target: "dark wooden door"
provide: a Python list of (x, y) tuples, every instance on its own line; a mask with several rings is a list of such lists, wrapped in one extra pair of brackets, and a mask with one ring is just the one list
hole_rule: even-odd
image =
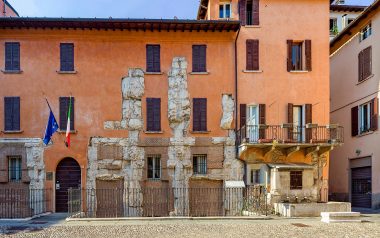
[(352, 184), (352, 191), (351, 198), (352, 206), (354, 207), (358, 207), (371, 208), (372, 204), (372, 175), (371, 171), (372, 167), (364, 167), (360, 168), (354, 168), (351, 170)]
[(203, 180), (190, 180), (189, 185), (189, 202), (190, 216), (194, 217), (217, 216), (223, 216), (223, 181)]
[(134, 191), (133, 189), (126, 191), (124, 191), (124, 179), (116, 180), (110, 180), (108, 181), (96, 179), (96, 202), (97, 208), (96, 213), (96, 217), (101, 218), (107, 218), (122, 217), (124, 213), (124, 209), (123, 196), (129, 198), (129, 196), (134, 197), (138, 197), (138, 191)]
[(80, 188), (81, 182), (81, 170), (79, 165), (74, 159), (70, 158), (66, 158), (59, 162), (56, 171), (56, 182), (55, 180), (56, 188), (56, 212), (68, 212), (68, 188)]

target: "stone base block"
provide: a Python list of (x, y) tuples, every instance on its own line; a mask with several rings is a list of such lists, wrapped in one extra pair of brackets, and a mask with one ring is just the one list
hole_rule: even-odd
[(322, 212), (321, 215), (322, 218), (321, 221), (327, 223), (344, 223), (348, 222), (361, 223), (362, 221), (360, 218), (360, 213), (358, 212)]
[(344, 202), (329, 202), (327, 203), (274, 203), (275, 213), (285, 217), (319, 217), (322, 212), (351, 212), (351, 204)]

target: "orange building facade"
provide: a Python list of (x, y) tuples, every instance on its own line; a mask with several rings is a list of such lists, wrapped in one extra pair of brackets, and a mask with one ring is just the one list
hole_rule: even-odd
[[(159, 188), (223, 188), (230, 181), (251, 185), (260, 184), (268, 190), (272, 202), (295, 201), (302, 198), (312, 201), (327, 201), (328, 152), (341, 142), (342, 128), (329, 123), (329, 47), (328, 28), (329, 4), (326, 0), (308, 1), (304, 0), (290, 1), (277, 0), (231, 1), (201, 0), (197, 20), (64, 19), (26, 18), (0, 19), (0, 52), (2, 69), (0, 95), (5, 99), (0, 108), (4, 115), (0, 122), (0, 171), (0, 187), (5, 188), (26, 187), (51, 190), (54, 211), (67, 211), (67, 188), (97, 189), (116, 188), (124, 189)], [(52, 143), (46, 146), (42, 141), (49, 114), (46, 98), (49, 102), (60, 129), (52, 138)], [(71, 144), (69, 148), (64, 145), (68, 107), (72, 107)], [(177, 195), (185, 199), (187, 195)]]

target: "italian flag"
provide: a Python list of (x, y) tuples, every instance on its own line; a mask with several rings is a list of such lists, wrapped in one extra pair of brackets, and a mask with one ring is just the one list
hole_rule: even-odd
[(70, 129), (71, 113), (71, 107), (72, 109), (71, 102), (71, 97), (70, 95), (69, 106), (68, 111), (67, 122), (66, 137), (66, 142), (65, 140), (66, 147), (70, 148)]

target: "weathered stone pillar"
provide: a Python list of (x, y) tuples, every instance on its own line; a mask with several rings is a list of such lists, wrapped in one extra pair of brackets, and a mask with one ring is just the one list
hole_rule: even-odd
[(168, 150), (168, 159), (167, 164), (169, 176), (172, 178), (172, 187), (174, 191), (174, 211), (170, 214), (177, 216), (189, 215), (189, 196), (188, 192), (189, 184), (189, 180), (192, 175), (191, 146), (195, 144), (195, 139), (186, 136), (189, 125), (191, 109), (187, 85), (187, 60), (183, 57), (175, 57), (172, 63), (172, 67), (168, 75), (168, 114), (169, 124), (173, 132), (174, 137), (170, 138), (170, 142)]
[(325, 153), (324, 153), (321, 155), (320, 156), (318, 152), (314, 152), (311, 154), (312, 158), (312, 164), (314, 167), (313, 171), (314, 177), (314, 185), (316, 188), (316, 194), (312, 194), (313, 200), (322, 201), (321, 195), (322, 191), (323, 181), (323, 168), (326, 166), (327, 162), (327, 157)]

